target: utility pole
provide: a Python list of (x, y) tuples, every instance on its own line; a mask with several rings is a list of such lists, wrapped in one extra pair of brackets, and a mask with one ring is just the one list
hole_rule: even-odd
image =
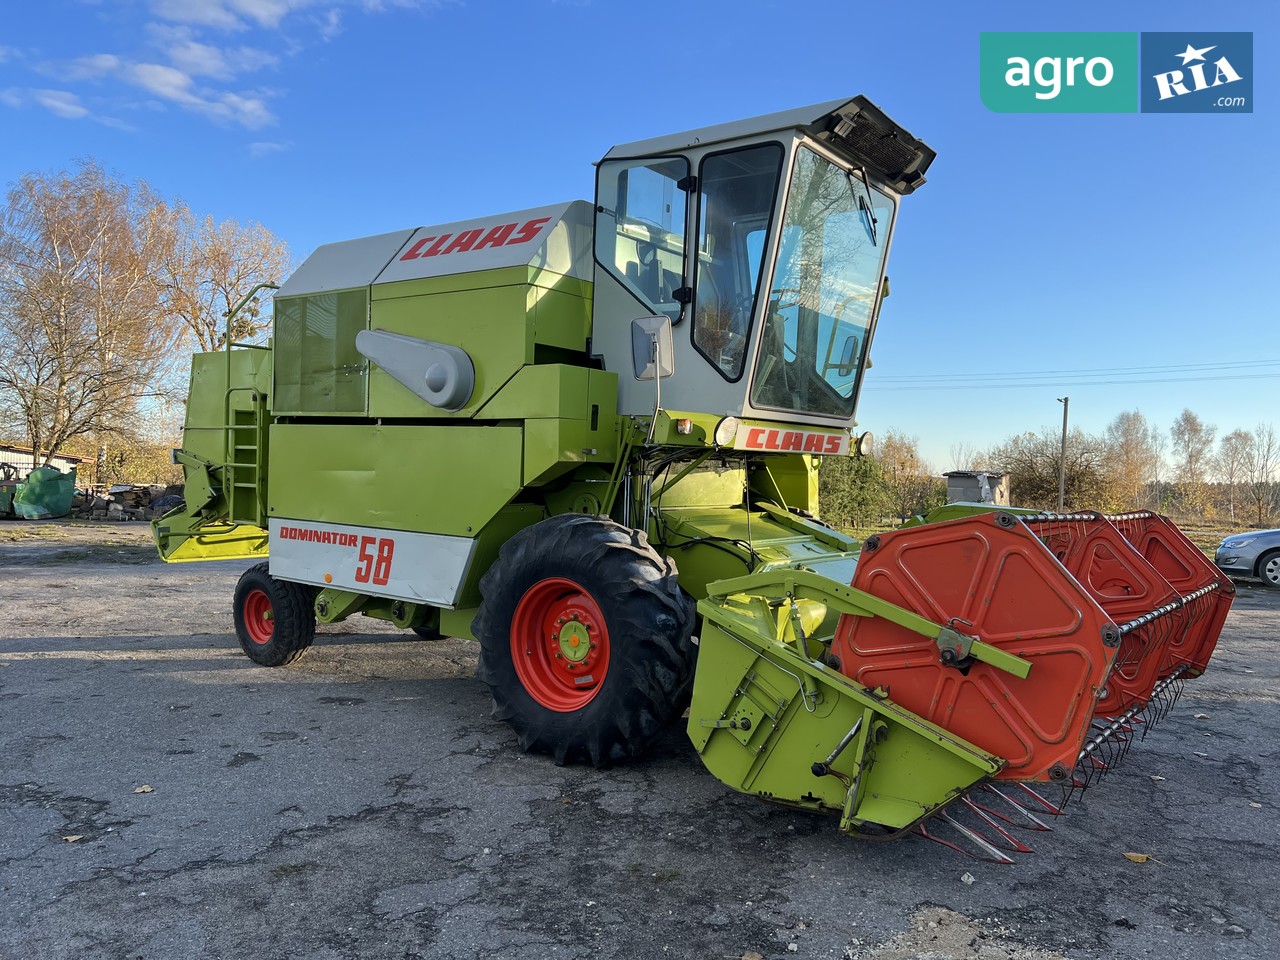
[(1069, 397), (1057, 398), (1059, 402), (1063, 404), (1063, 421), (1061, 441), (1059, 472), (1058, 512), (1063, 513), (1065, 505), (1065, 477), (1068, 419)]

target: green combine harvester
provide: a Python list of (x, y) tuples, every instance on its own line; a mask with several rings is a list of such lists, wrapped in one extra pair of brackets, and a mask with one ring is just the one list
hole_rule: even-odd
[(998, 861), (1025, 847), (1012, 826), (1038, 827), (1061, 808), (1032, 785), (1085, 786), (1172, 704), (1184, 680), (1206, 669), (1234, 590), (1170, 522), (1154, 514), (1049, 513), (957, 504), (861, 543), (819, 521), (818, 459), (864, 454), (870, 437), (853, 433), (856, 404), (887, 283), (885, 268), (900, 201), (920, 187), (935, 153), (862, 96), (615, 147), (598, 163), (595, 204), (579, 201), (321, 246), (275, 294), (273, 338), (263, 347), (229, 341), (225, 351), (195, 356), (183, 448), (187, 505), (154, 523), (159, 552), (168, 561), (263, 557), (241, 577), (234, 599), (235, 630), (247, 655), (260, 665), (286, 665), (312, 644), (316, 627), (358, 614), (387, 620), (426, 639), (456, 636), (480, 642), (478, 674), (524, 749), (603, 766), (639, 755), (687, 710), (687, 733), (707, 768), (731, 788), (788, 806), (837, 814), (843, 832), (876, 838), (913, 831)]

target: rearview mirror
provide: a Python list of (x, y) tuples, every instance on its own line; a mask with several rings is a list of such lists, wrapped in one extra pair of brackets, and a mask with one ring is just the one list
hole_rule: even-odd
[(858, 350), (858, 337), (850, 334), (845, 340), (836, 374), (842, 377), (852, 376), (856, 369)]
[(664, 316), (649, 316), (632, 320), (633, 365), (637, 381), (671, 377), (674, 372), (674, 360), (671, 318)]

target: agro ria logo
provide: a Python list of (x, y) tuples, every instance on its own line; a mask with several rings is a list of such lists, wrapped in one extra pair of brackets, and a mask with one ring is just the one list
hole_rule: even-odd
[(1248, 32), (1145, 33), (1141, 33), (1141, 108), (1143, 112), (1168, 113), (1253, 113), (1253, 34)]
[[(1189, 42), (1185, 51), (1176, 55), (1181, 58), (1182, 69), (1175, 69), (1153, 75), (1161, 101), (1237, 81), (1242, 79), (1225, 54), (1214, 59), (1206, 59), (1206, 55), (1218, 47), (1213, 45), (1197, 49)], [(1213, 67), (1212, 80), (1207, 75), (1208, 67)]]

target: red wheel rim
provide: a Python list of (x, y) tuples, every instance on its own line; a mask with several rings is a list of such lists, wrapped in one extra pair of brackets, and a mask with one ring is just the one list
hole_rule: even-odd
[(511, 651), (516, 673), (524, 688), (541, 706), (559, 712), (570, 712), (580, 709), (593, 699), (603, 684), (608, 668), (610, 645), (608, 630), (602, 611), (590, 594), (574, 581), (563, 578), (548, 578), (531, 586), (518, 603), (513, 618), (511, 634)]
[(272, 640), (274, 633), (274, 624), (271, 600), (265, 592), (259, 589), (253, 589), (246, 595), (243, 606), (243, 616), (245, 631), (254, 644), (265, 645)]

